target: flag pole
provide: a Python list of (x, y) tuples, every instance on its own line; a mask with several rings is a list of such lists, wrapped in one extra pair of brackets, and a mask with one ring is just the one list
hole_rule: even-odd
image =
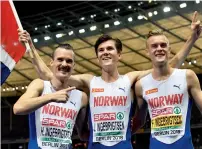
[[(9, 0), (10, 5), (14, 14), (14, 16), (18, 25), (19, 29), (22, 30), (23, 30), (23, 28), (19, 18), (16, 10), (12, 0)], [(27, 51), (29, 52), (31, 58), (33, 58), (33, 55), (31, 51), (30, 44), (29, 46), (28, 42), (25, 42), (26, 50)]]

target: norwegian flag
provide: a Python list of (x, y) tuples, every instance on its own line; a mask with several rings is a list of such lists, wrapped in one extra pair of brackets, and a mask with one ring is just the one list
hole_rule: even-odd
[(14, 68), (16, 63), (20, 60), (26, 51), (25, 47), (18, 41), (18, 34), (17, 30), (18, 28), (22, 29), (22, 26), (20, 22), (16, 11), (14, 6), (13, 2), (9, 0), (10, 1), (1, 1), (1, 48), (0, 46), (1, 54), (1, 60), (0, 58), (1, 66), (1, 85), (2, 85), (10, 74), (13, 69)]

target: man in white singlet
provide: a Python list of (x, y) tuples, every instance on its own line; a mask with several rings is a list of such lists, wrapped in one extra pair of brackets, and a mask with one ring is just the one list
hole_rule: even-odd
[(69, 87), (68, 80), (73, 70), (74, 64), (74, 55), (73, 48), (68, 44), (64, 44), (58, 46), (54, 52), (51, 63), (50, 63), (53, 74), (53, 78), (49, 81), (45, 81), (40, 79), (36, 79), (30, 83), (26, 91), (14, 105), (13, 110), (15, 114), (20, 115), (29, 114), (29, 149), (68, 149), (72, 142), (71, 137), (74, 126), (76, 119), (78, 113), (81, 108), (86, 106), (88, 102), (86, 93), (80, 91), (75, 89), (75, 87)]
[[(119, 75), (118, 68), (118, 63), (121, 58), (122, 44), (119, 39), (115, 39), (107, 35), (102, 35), (96, 42), (95, 47), (95, 51), (100, 65), (102, 69), (102, 75), (98, 77), (88, 74), (75, 75), (70, 77), (69, 83), (79, 88), (83, 89), (87, 89), (90, 93), (90, 126), (89, 149), (105, 149), (109, 148), (122, 149), (132, 149), (131, 140), (131, 131), (130, 127), (131, 105), (133, 101), (133, 97), (130, 93), (132, 84), (133, 84), (139, 79), (147, 74), (152, 71), (136, 71), (130, 72), (124, 75)], [(190, 50), (194, 43), (199, 37), (197, 33), (199, 25), (192, 21), (192, 26), (194, 23), (194, 28), (192, 28), (192, 34), (183, 47), (175, 56), (171, 61), (172, 66), (175, 67), (181, 66), (185, 58), (188, 54)], [(36, 66), (42, 76), (49, 80), (53, 75), (48, 71), (47, 66), (43, 63), (33, 46), (32, 47)], [(29, 37), (28, 37), (27, 41), (31, 41)], [(145, 117), (139, 117), (143, 119)]]
[(146, 76), (142, 78), (136, 83), (135, 88), (137, 98), (138, 106), (140, 110), (144, 110), (148, 106), (150, 118), (151, 118), (151, 130), (150, 145), (150, 149), (157, 149), (155, 148), (164, 149), (193, 149), (192, 139), (190, 129), (191, 109), (193, 100), (189, 98), (192, 97), (202, 113), (202, 93), (199, 81), (196, 75), (192, 70), (184, 69), (175, 69), (170, 67), (168, 63), (169, 56), (170, 50), (169, 42), (166, 36), (159, 30), (155, 30), (148, 33), (147, 44), (147, 50), (148, 54), (152, 61), (153, 69), (151, 73)]

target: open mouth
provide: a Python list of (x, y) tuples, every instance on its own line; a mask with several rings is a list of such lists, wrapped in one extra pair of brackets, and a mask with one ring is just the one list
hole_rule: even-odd
[(165, 56), (165, 54), (155, 54), (156, 57), (160, 57)]
[(112, 58), (109, 57), (104, 57), (106, 58), (102, 58), (102, 60), (108, 60)]

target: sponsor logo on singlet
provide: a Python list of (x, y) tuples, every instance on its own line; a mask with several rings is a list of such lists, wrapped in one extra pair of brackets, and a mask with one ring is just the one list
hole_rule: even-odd
[(94, 97), (94, 107), (101, 106), (124, 106), (126, 105), (127, 97), (128, 96), (96, 96), (98, 97)]
[(95, 138), (95, 142), (99, 142), (104, 140), (108, 141), (112, 141), (123, 140), (124, 130), (125, 130), (124, 121), (125, 113), (121, 112), (114, 112), (110, 113), (106, 113), (94, 114), (94, 128)]
[[(127, 128), (126, 127), (124, 123), (125, 121), (125, 112), (121, 112), (118, 110), (115, 112), (110, 112), (95, 114), (93, 114), (93, 132), (95, 137), (93, 139), (94, 142), (107, 141), (121, 141), (125, 139), (125, 132)], [(109, 107), (118, 106), (126, 106), (127, 96), (95, 96), (94, 99), (94, 107), (109, 106)]]
[(94, 93), (99, 92), (104, 92), (104, 88), (92, 88), (92, 92)]
[(73, 110), (74, 109), (69, 109), (62, 107), (57, 106), (49, 104), (48, 104), (44, 106), (43, 106), (42, 110), (42, 114), (46, 114), (53, 115), (66, 118), (70, 118), (70, 119), (74, 120), (77, 114), (77, 111)]
[(68, 148), (68, 145), (73, 142), (71, 140), (72, 131), (75, 119), (77, 115), (77, 111), (73, 109), (68, 109), (64, 107), (52, 104), (47, 104), (41, 108), (41, 117), (40, 124), (41, 122), (40, 131), (40, 139), (41, 147), (60, 148)]
[(129, 81), (127, 77), (124, 77), (111, 84), (106, 84), (101, 86), (97, 86), (101, 83), (103, 83), (103, 81), (97, 80), (93, 80), (95, 81), (91, 83), (91, 98), (90, 102), (91, 114), (93, 137), (93, 142), (99, 142), (104, 145), (106, 144), (111, 145), (117, 142), (117, 143), (121, 141), (126, 140), (126, 136), (127, 132), (129, 115), (131, 103), (130, 94), (130, 88)]
[(150, 107), (151, 111), (152, 118), (151, 121), (151, 128), (154, 136), (170, 136), (179, 135), (182, 131), (183, 118), (181, 110), (179, 105), (183, 104), (182, 103), (183, 98), (183, 94), (169, 94), (171, 95), (155, 97), (148, 99), (148, 103)]
[(161, 96), (148, 99), (148, 103), (151, 108), (151, 109), (158, 108), (163, 106), (170, 105), (180, 104), (182, 103), (183, 95), (184, 94), (172, 94), (165, 96)]
[(155, 89), (151, 89), (146, 91), (145, 92), (146, 95), (158, 92), (158, 88), (153, 88)]

